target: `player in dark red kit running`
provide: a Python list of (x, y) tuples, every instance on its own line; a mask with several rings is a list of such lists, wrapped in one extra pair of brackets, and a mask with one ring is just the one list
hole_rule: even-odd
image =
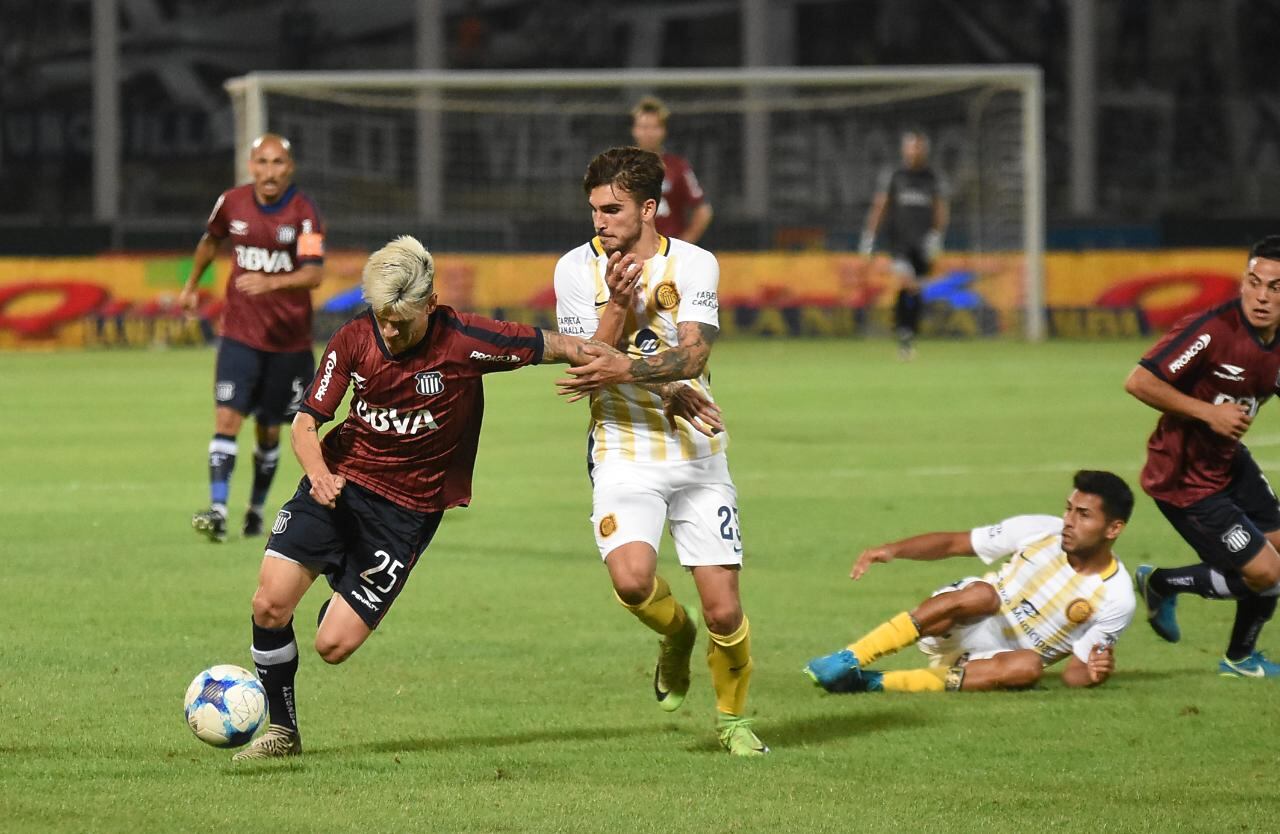
[(1252, 246), (1238, 299), (1180, 321), (1142, 359), (1125, 383), (1126, 392), (1163, 413), (1148, 443), (1147, 461), (1141, 476), (1142, 487), (1202, 560), (1202, 564), (1167, 570), (1140, 565), (1135, 576), (1154, 631), (1170, 643), (1181, 639), (1175, 609), (1177, 593), (1193, 593), (1206, 598), (1237, 600), (1237, 612), (1227, 651), (1218, 668), (1221, 675), (1233, 677), (1280, 677), (1280, 666), (1255, 649), (1261, 629), (1274, 613), (1280, 588), (1280, 502), (1241, 439), (1261, 406), (1280, 386), (1280, 236), (1270, 236)]
[(288, 140), (274, 134), (264, 134), (253, 143), (248, 166), (254, 182), (225, 191), (217, 201), (193, 256), (193, 266), (179, 300), (188, 312), (196, 311), (198, 281), (226, 241), (233, 246), (234, 260), (227, 287), (215, 376), (215, 431), (209, 446), (210, 508), (192, 516), (192, 527), (216, 543), (226, 539), (229, 482), (237, 458), (237, 436), (247, 415), (255, 416), (256, 434), (253, 487), (242, 530), (248, 536), (262, 534), (262, 509), (278, 463), (280, 426), (296, 412), (305, 386), (313, 374), (311, 290), (321, 283), (324, 251), (324, 229), (315, 205), (292, 184), (294, 165)]
[[(270, 727), (235, 759), (261, 759), (297, 755), (302, 751), (292, 698), (299, 654), (292, 626), (293, 611), (317, 576), (325, 573), (334, 592), (322, 610), (314, 647), (327, 663), (341, 663), (363, 644), (397, 598), (421, 553), (430, 543), (445, 510), (468, 504), (483, 411), (482, 375), (544, 362), (589, 363), (582, 339), (436, 306), (432, 258), (417, 240), (402, 236), (371, 256), (363, 271), (362, 286), (371, 309), (346, 323), (333, 335), (293, 424), (292, 445), (307, 476), (277, 516), (268, 542), (253, 603), (253, 660), (267, 694)], [(332, 419), (349, 389), (355, 390), (347, 419), (319, 440), (318, 425)], [(673, 413), (694, 416), (673, 406)]]

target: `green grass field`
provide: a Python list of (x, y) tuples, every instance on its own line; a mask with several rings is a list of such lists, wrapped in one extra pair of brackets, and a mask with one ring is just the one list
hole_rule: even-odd
[[(715, 349), (715, 387), (730, 426), (747, 556), (743, 597), (753, 625), (756, 667), (750, 707), (773, 754), (762, 760), (734, 760), (716, 747), (707, 668), (695, 654), (694, 688), (679, 714), (660, 713), (649, 692), (656, 641), (614, 602), (587, 523), (591, 495), (584, 471), (585, 408), (556, 400), (553, 367), (491, 377), (473, 507), (451, 512), (384, 626), (348, 664), (329, 668), (309, 650), (321, 588), (299, 608), (299, 711), (307, 752), (297, 761), (233, 768), (229, 753), (200, 744), (185, 727), (180, 702), (189, 679), (214, 662), (249, 666), (249, 612), (263, 542), (236, 537), (217, 547), (191, 533), (189, 515), (207, 502), (205, 450), (211, 429), (212, 351), (0, 354), (0, 543), (5, 601), (0, 613), (0, 831), (430, 831), (435, 832), (1276, 831), (1280, 684), (1220, 679), (1213, 673), (1234, 612), (1228, 604), (1183, 599), (1183, 643), (1160, 644), (1140, 616), (1118, 646), (1118, 674), (1100, 690), (1066, 691), (1052, 674), (1040, 691), (961, 696), (822, 696), (798, 671), (809, 656), (824, 653), (977, 566), (964, 560), (881, 566), (856, 585), (846, 575), (861, 548), (924, 530), (966, 528), (1023, 512), (1058, 513), (1076, 467), (1113, 468), (1134, 486), (1154, 414), (1126, 396), (1120, 384), (1144, 345), (1133, 343), (925, 343), (915, 363), (899, 364), (889, 342), (726, 342)], [(1140, 563), (1183, 564), (1193, 556), (1142, 496), (1119, 550), (1130, 571)], [(1266, 408), (1247, 439), (1263, 467), (1280, 467), (1280, 421)], [(237, 528), (250, 477), (248, 430), (231, 495)], [(290, 458), (272, 493), (272, 511), (293, 491), (299, 468)], [(661, 560), (679, 596), (694, 598), (668, 547)], [(889, 665), (922, 665), (912, 649)]]

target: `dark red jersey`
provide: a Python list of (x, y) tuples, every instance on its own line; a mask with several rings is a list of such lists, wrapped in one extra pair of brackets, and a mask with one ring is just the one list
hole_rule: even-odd
[[(1148, 370), (1186, 395), (1211, 403), (1237, 402), (1247, 407), (1252, 416), (1280, 385), (1280, 339), (1265, 345), (1247, 321), (1238, 299), (1209, 310), (1182, 318), (1139, 362)], [(1140, 477), (1143, 489), (1149, 496), (1182, 508), (1223, 490), (1230, 482), (1231, 464), (1240, 442), (1214, 433), (1204, 422), (1163, 413), (1148, 443), (1148, 459)]]
[(324, 256), (323, 224), (313, 202), (291, 185), (276, 203), (262, 205), (257, 202), (252, 185), (243, 185), (224, 192), (219, 198), (207, 222), (207, 234), (219, 240), (229, 239), (233, 249), (233, 265), (226, 290), (226, 303), (222, 319), (222, 335), (257, 349), (274, 352), (293, 352), (311, 349), (312, 301), (309, 289), (288, 289), (250, 296), (236, 288), (235, 279), (245, 272), (261, 272), (269, 274), (292, 273), (307, 263), (322, 263)]
[(324, 436), (321, 447), (329, 469), (407, 509), (433, 513), (470, 502), (471, 482), (483, 415), (482, 375), (538, 363), (543, 356), (542, 332), (528, 325), (494, 320), (440, 306), (430, 316), (426, 334), (418, 344), (394, 356), (388, 351), (371, 312), (365, 312), (343, 325), (331, 339), (300, 408), (322, 422), (332, 419), (350, 386), (355, 390), (347, 419)]
[(687, 160), (677, 154), (666, 153), (662, 155), (665, 171), (662, 187), (662, 197), (656, 216), (656, 229), (661, 235), (682, 239), (691, 213), (704, 202), (704, 194)]

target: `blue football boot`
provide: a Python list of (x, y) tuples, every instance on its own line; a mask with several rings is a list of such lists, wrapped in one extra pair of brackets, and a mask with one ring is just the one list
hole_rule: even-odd
[(1155, 569), (1152, 565), (1140, 565), (1135, 572), (1135, 579), (1137, 590), (1147, 609), (1147, 616), (1150, 626), (1160, 638), (1171, 643), (1179, 642), (1181, 635), (1176, 616), (1176, 596), (1162, 596), (1150, 588), (1150, 577)]
[(1261, 652), (1255, 650), (1251, 655), (1241, 660), (1233, 661), (1224, 657), (1219, 663), (1218, 668), (1219, 675), (1225, 677), (1248, 678), (1269, 678), (1280, 677), (1280, 664), (1272, 662)]
[(804, 673), (818, 686), (831, 693), (845, 693), (866, 691), (862, 679), (866, 673), (861, 669), (858, 659), (851, 650), (845, 649), (837, 652), (810, 660), (803, 669)]

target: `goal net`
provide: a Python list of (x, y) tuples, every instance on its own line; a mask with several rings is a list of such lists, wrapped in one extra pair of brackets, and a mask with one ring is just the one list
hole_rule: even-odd
[(716, 214), (706, 243), (718, 253), (797, 250), (852, 254), (881, 170), (899, 164), (900, 135), (905, 128), (921, 129), (931, 141), (931, 162), (950, 187), (951, 219), (940, 264), (952, 279), (953, 300), (979, 297), (999, 321), (998, 330), (1042, 338), (1043, 136), (1040, 72), (1033, 68), (941, 68), (712, 70), (708, 71), (367, 72), (257, 73), (227, 81), (236, 121), (238, 178), (247, 181), (248, 144), (268, 129), (293, 141), (300, 185), (318, 202), (333, 247), (369, 250), (397, 234), (413, 233), (441, 253), (563, 252), (591, 236), (581, 179), (590, 157), (608, 147), (631, 143), (629, 110), (642, 95), (657, 95), (672, 111), (666, 148), (689, 158)]

